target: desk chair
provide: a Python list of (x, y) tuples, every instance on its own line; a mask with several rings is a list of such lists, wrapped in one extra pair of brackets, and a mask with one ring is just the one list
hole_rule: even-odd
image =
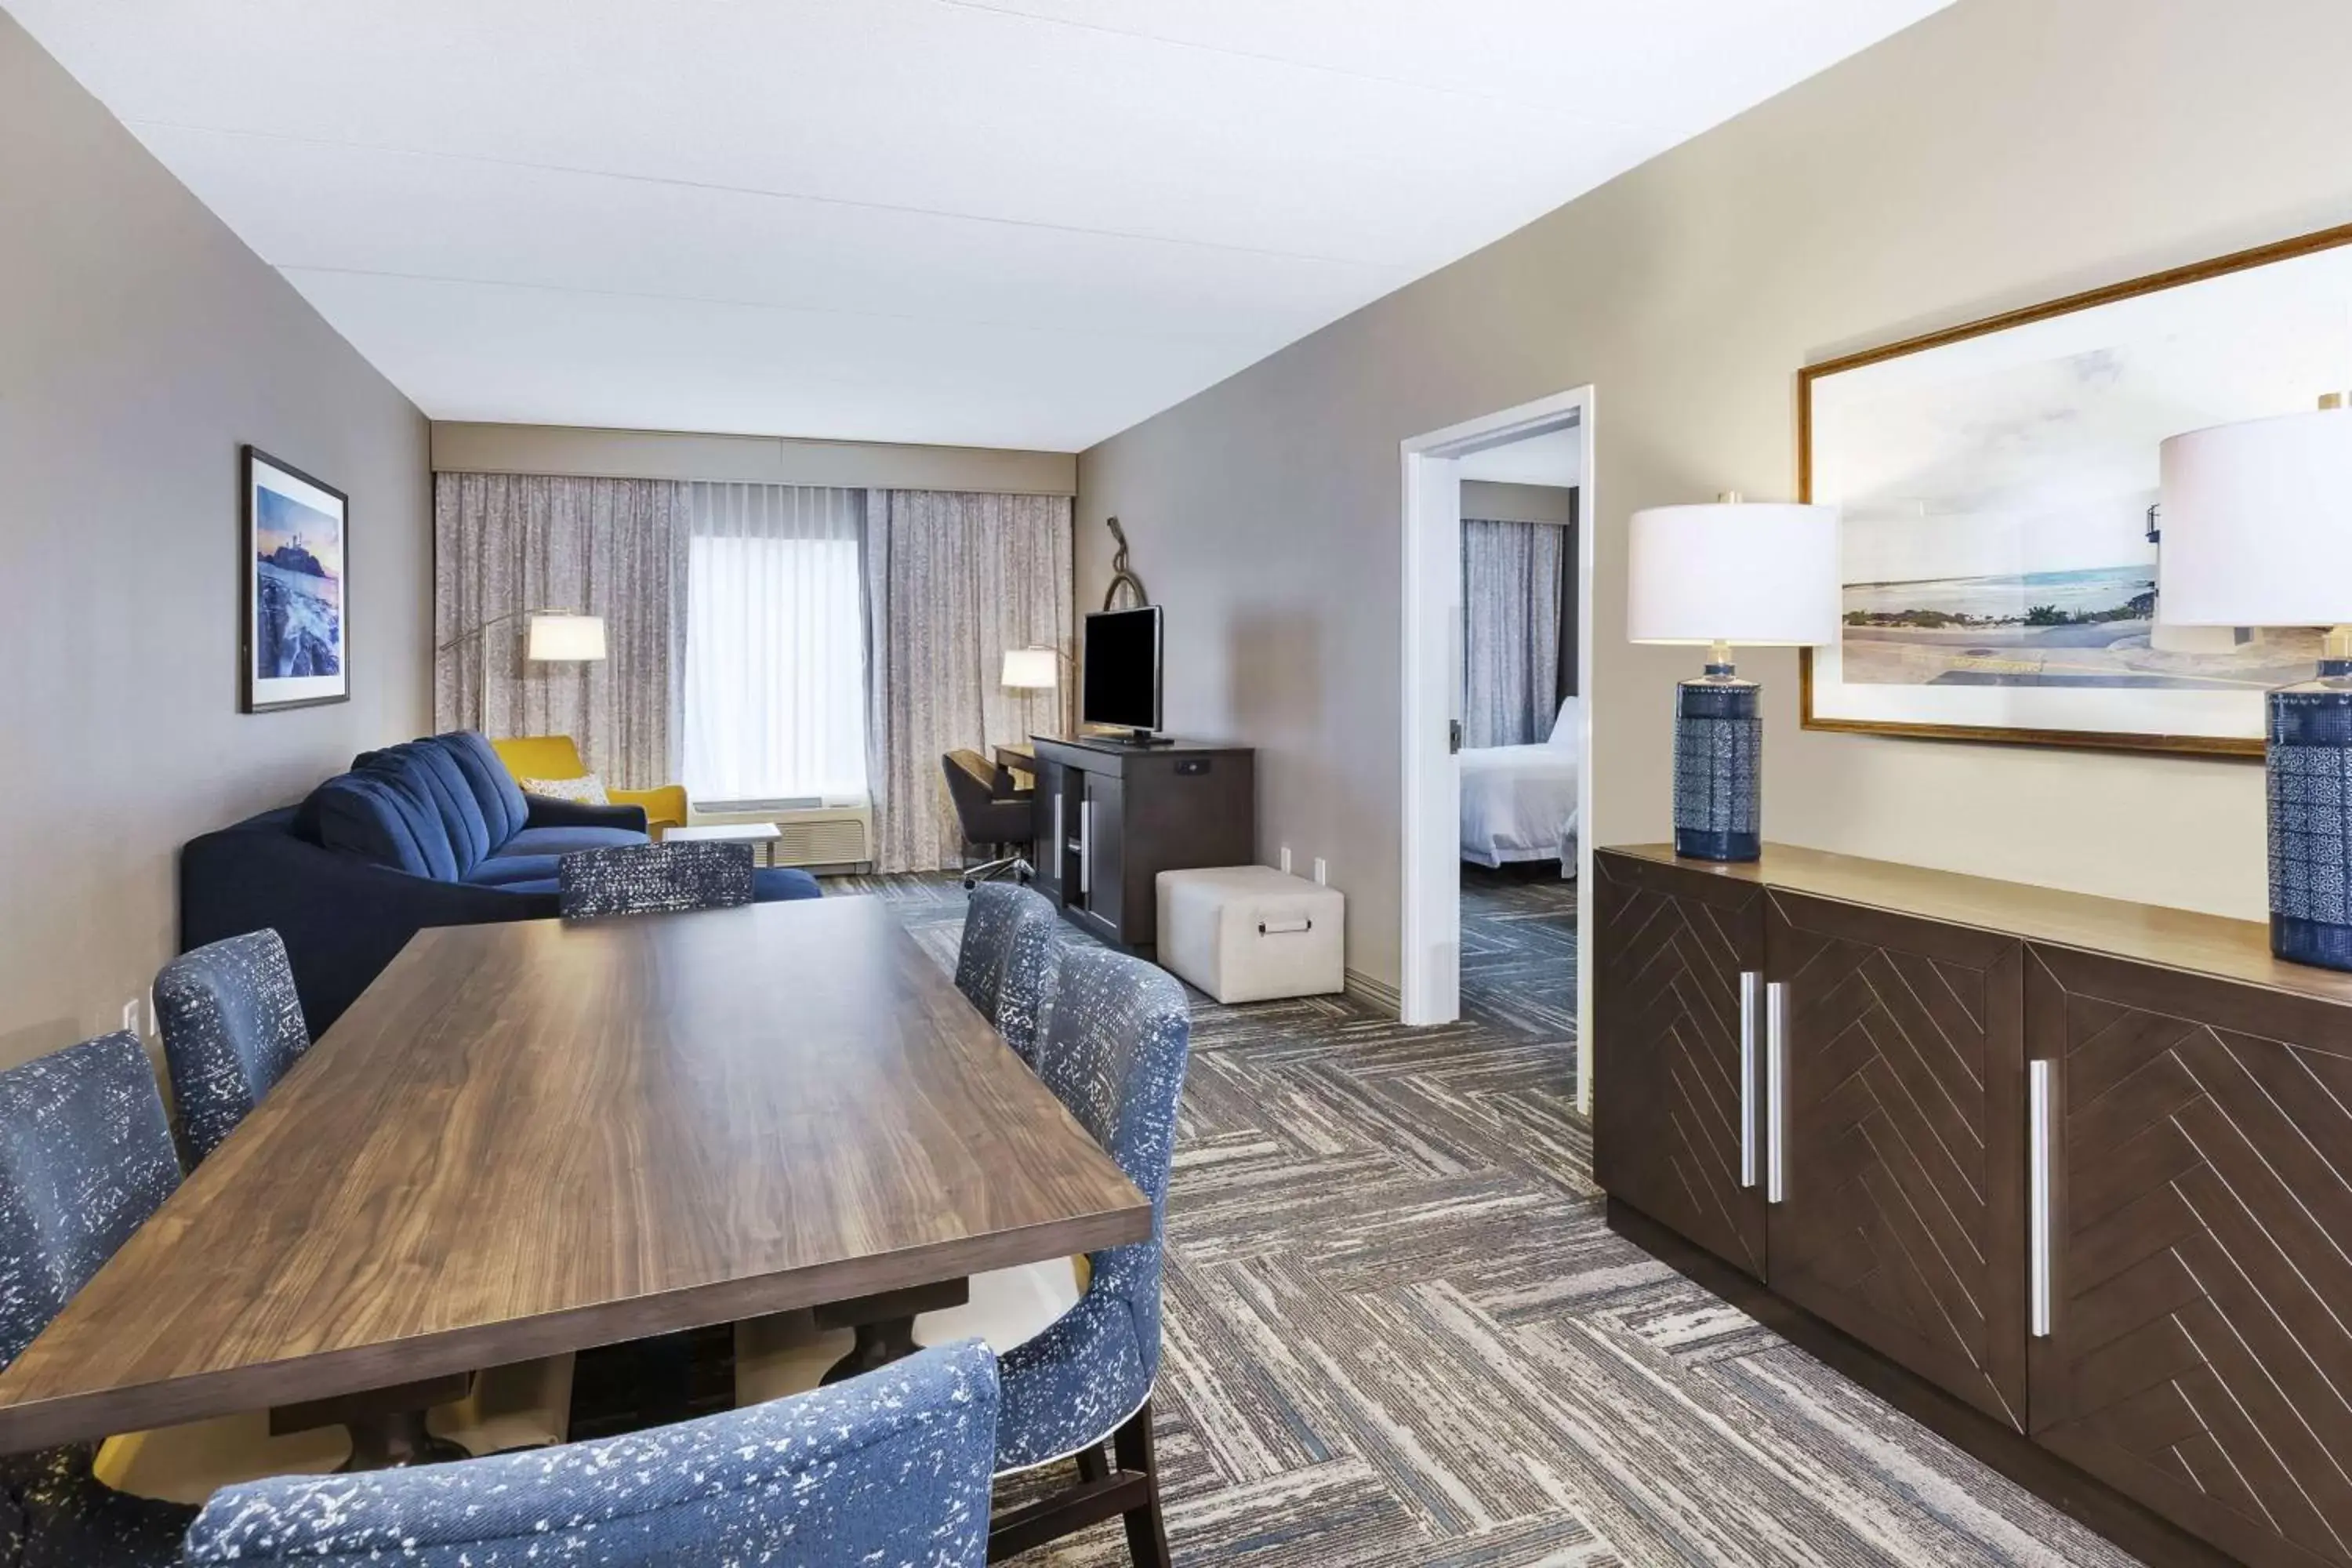
[(1021, 851), (1034, 842), (1031, 795), (1013, 791), (1009, 773), (975, 751), (961, 749), (942, 755), (942, 765), (950, 795), (964, 838), (968, 844), (990, 847), (997, 858), (964, 870), (963, 886), (968, 889), (1007, 871), (1024, 884), (1034, 872)]

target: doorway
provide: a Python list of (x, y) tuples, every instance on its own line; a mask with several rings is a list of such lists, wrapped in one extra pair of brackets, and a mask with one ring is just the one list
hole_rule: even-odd
[[(1465, 876), (1471, 878), (1470, 984), (1490, 978), (1518, 990), (1505, 1005), (1561, 1006), (1568, 999), (1535, 984), (1547, 961), (1536, 948), (1562, 945), (1561, 928), (1572, 923), (1569, 978), (1581, 973), (1590, 919), (1591, 802), (1589, 689), (1592, 615), (1593, 390), (1587, 385), (1402, 442), (1404, 563), (1403, 756), (1403, 952), (1400, 1014), (1407, 1025), (1451, 1023), (1464, 1013), (1465, 973)], [(1545, 700), (1538, 660), (1517, 649), (1522, 669), (1505, 673), (1497, 702), (1493, 667), (1508, 642), (1478, 652), (1489, 666), (1483, 689), (1472, 679), (1475, 605), (1465, 595), (1465, 481), (1481, 510), (1558, 510), (1562, 489), (1572, 493), (1569, 525), (1556, 540), (1561, 597), (1552, 698)], [(1571, 1003), (1578, 1041), (1590, 1038), (1590, 1003), (1578, 985)], [(1522, 615), (1505, 638), (1541, 637), (1541, 610)], [(1498, 953), (1496, 943), (1514, 934), (1541, 937), (1526, 954)], [(1590, 1112), (1590, 1087), (1580, 1044), (1577, 1104)], [(1512, 920), (1549, 921), (1549, 931), (1509, 932)], [(1460, 752), (1465, 740), (1489, 742), (1468, 750), (1485, 753), (1465, 765)], [(1548, 724), (1531, 710), (1540, 699), (1553, 704)], [(1571, 802), (1566, 821), (1542, 820)], [(1474, 688), (1487, 708), (1467, 711)], [(1498, 973), (1524, 958), (1528, 966), (1512, 976)], [(1491, 1008), (1496, 997), (1475, 996), (1473, 1005)]]

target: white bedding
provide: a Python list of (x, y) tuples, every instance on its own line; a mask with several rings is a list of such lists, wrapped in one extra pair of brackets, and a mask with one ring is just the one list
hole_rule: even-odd
[(1571, 745), (1546, 743), (1465, 750), (1457, 757), (1461, 766), (1462, 859), (1492, 868), (1507, 863), (1559, 858), (1563, 876), (1575, 875), (1579, 752)]

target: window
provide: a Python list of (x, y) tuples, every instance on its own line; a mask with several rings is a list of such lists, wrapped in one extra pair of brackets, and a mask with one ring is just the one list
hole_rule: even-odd
[(808, 487), (698, 483), (691, 486), (685, 680), (685, 783), (698, 805), (862, 803), (866, 797), (865, 643), (860, 557), (864, 492)]

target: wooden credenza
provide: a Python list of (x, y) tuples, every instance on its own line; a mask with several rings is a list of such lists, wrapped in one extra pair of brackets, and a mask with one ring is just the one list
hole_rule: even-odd
[(1181, 740), (1142, 747), (1115, 741), (1035, 736), (1032, 741), (1035, 764), (1034, 883), (1075, 924), (1107, 942), (1130, 949), (1156, 946), (1157, 877), (1160, 871), (1251, 864), (1256, 860), (1254, 750)]
[(1595, 861), (1595, 1161), (1617, 1225), (2152, 1563), (2239, 1561), (2263, 1568), (2352, 1568), (2352, 976), (2274, 961), (2263, 925), (1770, 845), (1756, 865), (1684, 862), (1661, 845), (1601, 850)]

